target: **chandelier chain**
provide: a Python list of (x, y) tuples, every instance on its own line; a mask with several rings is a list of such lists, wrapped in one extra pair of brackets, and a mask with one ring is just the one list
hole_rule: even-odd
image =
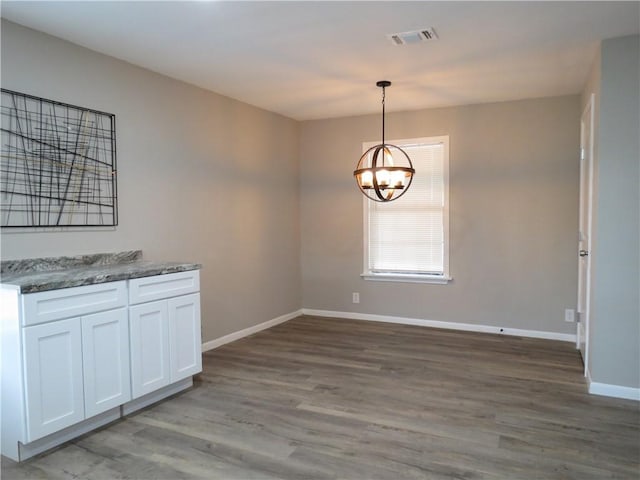
[[(385, 140), (385, 88), (386, 87), (382, 86), (382, 143), (384, 146)], [(383, 163), (384, 165), (384, 161), (383, 159)]]

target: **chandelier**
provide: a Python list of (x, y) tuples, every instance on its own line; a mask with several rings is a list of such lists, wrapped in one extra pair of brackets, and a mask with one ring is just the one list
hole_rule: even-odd
[(391, 85), (391, 81), (384, 80), (376, 82), (377, 86), (382, 88), (382, 142), (366, 150), (360, 158), (353, 174), (362, 193), (370, 199), (379, 202), (385, 202), (396, 200), (406, 192), (411, 184), (415, 170), (407, 153), (399, 147), (394, 145), (385, 143), (385, 88)]

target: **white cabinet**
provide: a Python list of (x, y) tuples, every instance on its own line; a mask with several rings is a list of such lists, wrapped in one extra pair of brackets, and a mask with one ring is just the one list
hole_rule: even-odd
[(169, 384), (171, 380), (170, 371), (169, 322), (166, 301), (158, 301), (130, 307), (131, 370), (132, 390), (133, 398), (137, 398)]
[(129, 326), (126, 307), (120, 309), (108, 311), (82, 317), (81, 323), (82, 337), (82, 349), (85, 417), (93, 416), (125, 403), (131, 399), (131, 392), (129, 350)]
[(132, 397), (137, 398), (165, 386), (198, 373), (202, 370), (200, 316), (199, 276), (197, 271), (191, 271), (131, 280), (129, 287), (129, 304), (139, 303), (130, 307), (131, 370), (132, 374)]
[(81, 329), (79, 317), (25, 328), (24, 335), (24, 344), (27, 442), (30, 442), (74, 424), (85, 419), (83, 391)]
[(17, 287), (3, 284), (0, 289), (0, 315), (2, 414), (2, 454), (14, 460), (23, 460), (191, 386), (191, 376), (202, 370), (201, 352), (199, 274), (198, 270), (33, 293), (21, 294)]

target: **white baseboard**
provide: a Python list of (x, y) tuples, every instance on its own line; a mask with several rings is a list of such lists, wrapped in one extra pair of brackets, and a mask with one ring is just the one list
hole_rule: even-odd
[(349, 312), (332, 311), (309, 309), (302, 308), (302, 313), (308, 315), (380, 322), (422, 326), (436, 328), (477, 332), (500, 334), (512, 336), (547, 339), (571, 342), (575, 343), (576, 339), (576, 334), (567, 334), (534, 330), (528, 330), (509, 328), (494, 326), (441, 321), (411, 318)]
[(633, 400), (640, 401), (640, 388), (636, 388), (593, 382), (589, 383), (589, 393), (591, 394)]
[(303, 314), (302, 309), (295, 311), (267, 321), (218, 338), (204, 343), (202, 345), (202, 351), (205, 352), (219, 347), (226, 344), (240, 339), (269, 328), (297, 317)]
[(623, 386), (594, 382), (591, 380), (591, 376), (589, 370), (587, 370), (586, 375), (587, 381), (589, 386), (587, 391), (591, 394), (631, 400), (640, 401), (640, 388), (627, 387)]

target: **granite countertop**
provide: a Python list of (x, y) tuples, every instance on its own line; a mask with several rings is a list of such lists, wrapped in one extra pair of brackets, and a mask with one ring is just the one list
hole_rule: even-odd
[(143, 261), (141, 250), (114, 253), (74, 256), (2, 261), (0, 270), (1, 274), (0, 281), (3, 285), (10, 285), (19, 288), (21, 293), (30, 293), (138, 278), (200, 269), (202, 265), (194, 263), (166, 262)]

